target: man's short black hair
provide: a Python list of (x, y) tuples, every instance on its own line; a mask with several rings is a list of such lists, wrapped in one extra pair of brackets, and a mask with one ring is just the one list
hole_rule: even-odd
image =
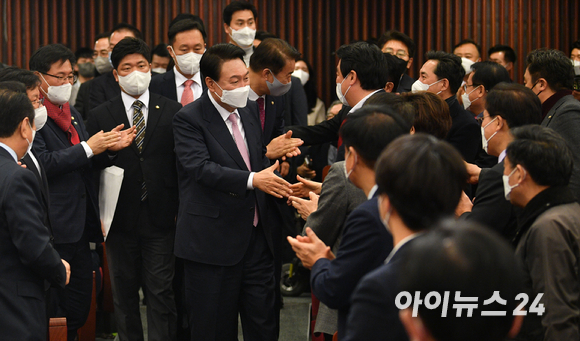
[(128, 55), (135, 54), (141, 54), (150, 64), (151, 60), (151, 52), (149, 47), (143, 40), (130, 37), (125, 37), (120, 41), (116, 44), (112, 51), (111, 56), (111, 61), (113, 65), (114, 69), (117, 69), (122, 60)]
[(465, 71), (462, 65), (461, 58), (453, 54), (447, 53), (443, 51), (429, 51), (426, 56), (427, 60), (435, 60), (438, 62), (434, 72), (438, 80), (445, 78), (449, 81), (451, 94), (457, 93), (465, 75)]
[[(447, 316), (442, 318), (443, 304), (433, 309), (428, 309), (424, 304), (420, 304), (417, 312), (423, 324), (435, 340), (462, 341), (466, 340), (483, 341), (498, 341), (505, 340), (512, 326), (514, 318), (513, 312), (518, 304), (515, 298), (522, 291), (523, 276), (513, 250), (509, 244), (488, 228), (482, 227), (471, 221), (458, 221), (446, 220), (415, 240), (411, 245), (400, 267), (401, 271), (399, 278), (399, 292), (405, 291), (413, 295), (418, 291), (422, 300), (428, 293), (435, 292), (441, 295), (442, 301), (445, 293), (449, 293), (449, 302), (456, 302), (455, 297), (456, 293), (463, 297), (475, 297), (480, 301), (479, 306), (469, 318), (464, 310), (461, 317), (456, 317), (455, 311), (446, 308)], [(492, 298), (496, 292), (507, 302), (504, 306), (495, 300), (488, 305), (483, 306), (483, 301)], [(482, 316), (480, 311), (507, 311), (506, 316)]]
[(205, 32), (205, 26), (203, 21), (199, 16), (187, 13), (180, 13), (174, 18), (172, 20), (169, 25), (169, 29), (171, 30), (172, 26), (176, 23), (182, 20), (186, 20), (187, 19), (192, 20), (198, 22), (203, 28)]
[(397, 114), (389, 106), (374, 106), (370, 105), (364, 107), (349, 115), (347, 119), (342, 126), (339, 133), (346, 148), (353, 147), (367, 167), (373, 169), (376, 161), (384, 148), (392, 141), (401, 135), (409, 133), (411, 126)]
[(24, 84), (24, 83), (18, 81), (12, 80), (7, 81), (9, 80), (3, 81), (5, 80), (0, 80), (0, 90), (8, 90), (13, 91), (19, 93), (27, 94), (27, 90)]
[(258, 20), (257, 19), (258, 14), (255, 6), (249, 2), (243, 1), (233, 1), (223, 9), (223, 20), (225, 24), (230, 25), (232, 18), (233, 14), (238, 11), (249, 10), (253, 12), (254, 20)]
[(277, 36), (269, 32), (261, 30), (257, 30), (255, 36), (255, 40), (263, 41), (264, 40), (270, 38), (278, 38)]
[(95, 42), (103, 38), (111, 39), (110, 38), (111, 32), (105, 32), (98, 34), (95, 38)]
[(580, 49), (580, 40), (578, 40), (574, 42), (571, 45), (570, 51), (571, 53), (573, 49)]
[(511, 47), (507, 45), (497, 44), (489, 49), (488, 52), (488, 57), (490, 57), (492, 53), (500, 52), (504, 52), (504, 59), (506, 62), (510, 62), (515, 63), (517, 59), (515, 52)]
[(511, 82), (508, 71), (501, 65), (497, 63), (489, 61), (482, 62), (477, 62), (470, 66), (473, 71), (472, 82), (475, 87), (480, 85), (484, 86), (486, 91), (492, 90), (495, 85), (502, 82)]
[(156, 56), (171, 58), (171, 57), (168, 50), (167, 49), (167, 44), (163, 43), (161, 43), (157, 45), (151, 50), (151, 60), (153, 57), (153, 55), (158, 55)]
[(388, 65), (380, 49), (375, 45), (364, 42), (358, 42), (347, 45), (343, 45), (335, 52), (340, 60), (340, 69), (342, 76), (346, 78), (351, 71), (355, 71), (360, 82), (362, 89), (369, 90), (383, 89), (388, 81)]
[(418, 133), (413, 135), (402, 136), (391, 143), (382, 153), (375, 166), (375, 175), (379, 194), (388, 196), (391, 205), (401, 218), (404, 224), (410, 229), (417, 232), (428, 228), (443, 218), (453, 216), (468, 177), (464, 162), (458, 151), (448, 143), (426, 134)]
[(574, 68), (568, 57), (561, 51), (553, 49), (538, 49), (528, 53), (526, 60), (526, 67), (531, 76), (533, 84), (540, 78), (544, 78), (547, 82), (550, 88), (554, 91), (558, 91), (562, 89), (572, 89), (574, 80)]
[(175, 40), (175, 36), (179, 33), (192, 30), (198, 30), (201, 34), (205, 44), (206, 38), (207, 40), (207, 35), (203, 26), (203, 25), (196, 21), (189, 19), (185, 19), (177, 22), (171, 26), (168, 32), (169, 44), (173, 44)]
[(530, 124), (540, 124), (542, 119), (542, 110), (541, 103), (537, 95), (530, 89), (522, 85), (514, 83), (498, 83), (489, 93), (486, 99), (485, 107), (492, 119), (498, 115), (505, 119), (510, 129)]
[(200, 61), (200, 71), (204, 76), (212, 79), (216, 82), (219, 81), (223, 64), (230, 60), (239, 59), (243, 62), (244, 60), (245, 52), (238, 46), (231, 44), (222, 43), (214, 45), (207, 49)]
[(411, 106), (404, 105), (403, 100), (400, 95), (393, 93), (389, 93), (381, 91), (374, 94), (367, 99), (363, 105), (363, 108), (370, 106), (385, 106), (391, 109), (401, 117), (406, 123), (410, 127), (412, 127), (415, 115), (415, 109)]
[(564, 139), (552, 129), (536, 125), (528, 125), (511, 130), (514, 139), (508, 146), (506, 151), (508, 160), (511, 166), (521, 165), (531, 177), (535, 183), (541, 186), (567, 186), (573, 169), (573, 156)]
[(407, 63), (405, 60), (401, 59), (396, 56), (389, 53), (383, 53), (384, 57), (386, 61), (388, 70), (388, 82), (392, 82), (394, 86), (393, 91), (397, 90), (402, 75), (406, 72), (407, 68)]
[(411, 107), (414, 113), (414, 119), (412, 124), (416, 133), (422, 132), (432, 135), (442, 140), (445, 139), (452, 125), (452, 119), (449, 112), (449, 105), (437, 95), (433, 93), (425, 91), (421, 91), (416, 93), (409, 92), (400, 94), (402, 102), (400, 106), (394, 106), (395, 110), (400, 110), (399, 108), (406, 108)]
[(14, 67), (8, 67), (0, 70), (0, 81), (16, 81), (22, 83), (25, 87), (26, 90), (32, 90), (39, 86), (41, 82), (37, 75), (31, 71)]
[(7, 138), (12, 136), (16, 131), (20, 123), (21, 123), (27, 116), (31, 125), (33, 124), (35, 113), (33, 106), (26, 93), (17, 92), (5, 89), (0, 90), (0, 109), (0, 138)]
[(90, 58), (92, 59), (94, 55), (94, 50), (86, 47), (80, 47), (82, 48), (77, 49), (75, 53), (75, 57), (77, 61), (81, 58)]
[(285, 66), (288, 60), (294, 60), (294, 61), (300, 57), (300, 53), (286, 41), (278, 38), (268, 38), (263, 41), (255, 48), (253, 53), (250, 58), (250, 69), (255, 72), (261, 72), (262, 70), (267, 68), (271, 70), (274, 75), (278, 74)]
[(142, 39), (142, 35), (141, 31), (134, 26), (130, 24), (122, 22), (114, 26), (112, 30), (111, 29), (111, 34), (121, 31), (129, 31), (133, 34), (134, 38), (141, 39)]
[(34, 52), (31, 57), (29, 61), (29, 69), (32, 71), (37, 71), (41, 73), (45, 73), (49, 71), (52, 65), (58, 62), (64, 63), (68, 60), (71, 64), (72, 67), (76, 61), (75, 56), (71, 50), (65, 46), (61, 44), (50, 44), (41, 47)]
[(413, 58), (416, 50), (416, 45), (412, 39), (404, 33), (394, 30), (389, 30), (384, 33), (380, 38), (378, 44), (380, 49), (382, 49), (386, 43), (392, 40), (399, 41), (406, 46), (408, 50), (409, 58)]
[(481, 58), (481, 48), (479, 44), (477, 43), (472, 39), (463, 39), (453, 47), (453, 52), (457, 48), (464, 45), (471, 44), (475, 46)]

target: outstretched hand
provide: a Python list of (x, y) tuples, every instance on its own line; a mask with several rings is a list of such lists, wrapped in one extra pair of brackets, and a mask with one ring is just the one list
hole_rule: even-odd
[(285, 180), (273, 172), (278, 169), (279, 163), (277, 160), (273, 165), (261, 171), (254, 174), (253, 181), (253, 187), (261, 190), (266, 193), (279, 198), (287, 197), (292, 194), (292, 190), (290, 188), (290, 184)]
[(296, 156), (301, 153), (298, 147), (302, 145), (304, 141), (298, 138), (292, 138), (292, 132), (291, 130), (271, 140), (271, 141), (267, 146), (267, 150), (266, 157), (272, 160), (280, 158), (284, 156), (288, 157), (288, 158)]
[(318, 259), (326, 258), (331, 260), (335, 258), (334, 254), (331, 252), (330, 247), (326, 246), (317, 236), (311, 228), (307, 227), (306, 232), (307, 236), (298, 236), (295, 238), (288, 236), (287, 239), (298, 257), (306, 268), (311, 269)]
[(297, 179), (299, 182), (289, 185), (295, 197), (308, 198), (310, 192), (314, 192), (314, 193), (319, 195), (321, 191), (322, 183), (309, 180), (305, 179), (298, 175), (297, 174)]

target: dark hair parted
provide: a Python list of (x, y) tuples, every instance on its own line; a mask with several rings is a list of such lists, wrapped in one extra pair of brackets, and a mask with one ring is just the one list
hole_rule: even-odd
[(223, 9), (223, 20), (225, 24), (230, 25), (231, 23), (232, 17), (234, 13), (239, 11), (248, 10), (252, 11), (255, 21), (257, 18), (258, 14), (255, 6), (249, 2), (243, 1), (233, 1)]
[(418, 93), (404, 93), (400, 95), (402, 101), (402, 105), (406, 106), (411, 105), (415, 114), (413, 122), (415, 133), (424, 133), (432, 135), (440, 139), (445, 139), (452, 125), (452, 121), (447, 103), (437, 95), (429, 92), (420, 92)]
[(464, 45), (471, 44), (475, 46), (481, 58), (481, 48), (479, 44), (477, 43), (472, 39), (463, 39), (453, 47), (453, 51), (459, 47)]
[(18, 81), (12, 80), (5, 80), (7, 81), (0, 80), (0, 90), (8, 90), (13, 91), (19, 93), (27, 94), (26, 88), (24, 84), (24, 83)]
[(413, 58), (416, 50), (416, 45), (412, 39), (404, 33), (394, 30), (390, 30), (383, 33), (378, 42), (379, 48), (382, 49), (386, 43), (393, 40), (395, 41), (399, 41), (406, 46), (408, 50), (409, 58)]
[(573, 49), (580, 49), (580, 40), (578, 40), (572, 43), (570, 48), (570, 52), (572, 52)]
[(353, 147), (367, 167), (374, 168), (375, 163), (381, 152), (389, 143), (401, 135), (409, 133), (410, 127), (400, 116), (387, 106), (373, 106), (369, 105), (358, 110), (354, 113), (350, 114), (340, 129), (339, 133), (346, 148)]
[(487, 96), (485, 107), (492, 119), (498, 115), (505, 119), (510, 129), (530, 124), (540, 124), (542, 119), (542, 110), (541, 103), (538, 97), (534, 94), (532, 90), (522, 85), (514, 83), (500, 83), (491, 90)]
[(438, 79), (439, 80), (444, 78), (449, 81), (450, 89), (451, 93), (453, 94), (457, 93), (465, 75), (465, 69), (462, 67), (461, 58), (453, 54), (447, 53), (443, 51), (429, 51), (425, 57), (429, 60), (435, 60), (438, 62), (434, 72)]
[(40, 79), (31, 71), (14, 67), (8, 67), (0, 70), (0, 81), (16, 81), (21, 83), (25, 85), (25, 90), (32, 90), (39, 86), (41, 83)]
[(33, 124), (35, 113), (34, 109), (26, 93), (16, 92), (5, 88), (0, 90), (0, 109), (0, 138), (7, 138), (13, 135), (22, 121), (23, 121), (27, 116), (31, 125)]
[(514, 139), (508, 146), (506, 152), (509, 164), (513, 167), (519, 164), (527, 171), (536, 184), (543, 186), (564, 186), (568, 185), (571, 175), (573, 167), (573, 156), (564, 139), (552, 129), (536, 125), (528, 125), (511, 130)]
[(101, 39), (105, 38), (110, 39), (111, 32), (105, 32), (98, 34), (95, 38), (95, 42)]
[(130, 37), (125, 37), (120, 41), (116, 44), (112, 51), (111, 56), (111, 61), (113, 65), (114, 69), (117, 69), (122, 60), (128, 55), (135, 54), (141, 54), (150, 64), (151, 60), (151, 52), (149, 47), (143, 40)]
[(515, 52), (510, 46), (506, 45), (499, 44), (492, 47), (488, 50), (488, 58), (492, 54), (498, 52), (503, 52), (504, 54), (504, 59), (506, 62), (510, 62), (515, 63), (517, 59)]
[(201, 24), (205, 31), (205, 26), (203, 21), (199, 16), (188, 13), (181, 13), (172, 19), (172, 20), (169, 25), (169, 29), (171, 30), (172, 26), (176, 23), (182, 20), (186, 20), (187, 19), (195, 21)]
[(245, 52), (238, 46), (231, 44), (222, 43), (214, 45), (207, 49), (200, 61), (200, 72), (206, 77), (210, 78), (217, 82), (219, 81), (223, 64), (230, 60), (239, 59), (243, 62), (244, 60)]
[(75, 56), (76, 60), (80, 59), (81, 58), (90, 58), (92, 59), (94, 54), (94, 50), (90, 48), (85, 47), (81, 47), (75, 51)]
[(114, 26), (112, 30), (111, 31), (111, 35), (116, 32), (127, 31), (131, 32), (134, 37), (138, 39), (142, 39), (142, 35), (139, 29), (132, 25), (127, 23), (121, 22)]
[(487, 228), (470, 221), (456, 221), (449, 219), (432, 228), (422, 236), (418, 237), (410, 246), (401, 267), (398, 286), (399, 290), (411, 293), (420, 292), (422, 297), (431, 292), (436, 292), (443, 296), (447, 291), (453, 300), (456, 293), (460, 293), (462, 297), (476, 297), (482, 300), (489, 300), (497, 291), (506, 303), (502, 304), (495, 300), (485, 307), (485, 311), (509, 311), (505, 316), (482, 316), (479, 312), (468, 317), (466, 313), (459, 317), (452, 313), (442, 318), (443, 304), (434, 309), (429, 309), (424, 305), (419, 305), (417, 313), (425, 327), (436, 340), (461, 341), (467, 340), (482, 341), (504, 341), (512, 326), (514, 317), (511, 313), (519, 303), (515, 298), (522, 291), (523, 277), (519, 264), (510, 245), (498, 235)]
[(387, 63), (380, 49), (375, 45), (364, 42), (358, 42), (347, 45), (343, 45), (335, 52), (340, 60), (340, 72), (345, 79), (351, 71), (355, 71), (360, 82), (362, 89), (367, 90), (383, 89), (388, 81), (388, 68)]
[(401, 59), (396, 56), (389, 53), (383, 53), (384, 57), (386, 61), (388, 72), (388, 76), (387, 81), (393, 83), (393, 91), (397, 90), (402, 75), (406, 72), (407, 68), (407, 63), (405, 60)]
[(430, 135), (422, 133), (400, 137), (391, 143), (381, 154), (376, 164), (375, 173), (379, 194), (387, 195), (392, 206), (397, 212), (406, 226), (413, 231), (421, 231), (431, 226), (443, 218), (453, 216), (468, 177), (464, 162), (458, 151), (451, 145)]
[(175, 36), (179, 33), (188, 31), (193, 30), (198, 30), (201, 34), (205, 43), (207, 35), (203, 25), (196, 21), (189, 19), (185, 19), (177, 22), (170, 26), (170, 28), (168, 32), (169, 44), (173, 44), (175, 40)]
[(281, 71), (289, 60), (295, 60), (299, 58), (300, 54), (297, 50), (284, 40), (277, 38), (268, 38), (263, 41), (255, 48), (253, 53), (250, 58), (250, 69), (253, 71), (258, 73), (267, 68), (275, 75)]
[(58, 62), (63, 63), (68, 60), (71, 64), (71, 67), (75, 63), (76, 59), (73, 53), (70, 49), (65, 46), (61, 44), (50, 44), (41, 47), (34, 52), (30, 58), (29, 63), (29, 69), (32, 71), (37, 71), (41, 73), (45, 73), (49, 71), (52, 65)]
[(480, 85), (484, 86), (486, 91), (492, 90), (495, 85), (501, 82), (505, 82), (507, 83), (511, 82), (508, 71), (501, 65), (497, 63), (489, 61), (485, 61), (483, 62), (479, 62), (472, 65), (471, 68), (474, 72), (472, 78), (472, 82), (475, 87)]
[(572, 89), (574, 80), (574, 68), (569, 58), (565, 56), (563, 52), (553, 49), (538, 49), (528, 53), (526, 60), (526, 66), (534, 84), (538, 79), (543, 78), (546, 80), (550, 88), (554, 91), (558, 91), (564, 88), (567, 89)]
[(374, 106), (380, 106), (387, 107), (391, 109), (401, 117), (409, 127), (412, 127), (415, 115), (415, 110), (412, 105), (405, 105), (405, 104), (401, 96), (395, 94), (381, 91), (374, 94), (367, 99), (363, 105), (363, 107)]
[(163, 43), (161, 43), (157, 45), (151, 50), (151, 58), (153, 58), (153, 55), (158, 55), (156, 56), (171, 58), (171, 57), (167, 49), (167, 44)]

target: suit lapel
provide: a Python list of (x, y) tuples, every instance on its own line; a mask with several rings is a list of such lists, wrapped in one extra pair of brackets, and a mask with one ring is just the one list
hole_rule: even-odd
[(148, 118), (146, 123), (145, 134), (143, 145), (143, 150), (145, 150), (158, 123), (162, 112), (164, 108), (158, 99), (154, 94), (150, 92), (150, 95), (148, 111)]
[(257, 150), (253, 147), (259, 142), (257, 139), (262, 136), (254, 133), (258, 131), (262, 132), (260, 127), (255, 126), (255, 123), (260, 121), (257, 121), (251, 117), (254, 113), (246, 106), (245, 108), (238, 109), (242, 123), (244, 128), (246, 141), (247, 141), (249, 157), (250, 157), (250, 163), (253, 171), (260, 171), (261, 169), (259, 159), (257, 154), (261, 152), (261, 150)]
[[(125, 109), (123, 101), (121, 96), (114, 98), (108, 106), (109, 112), (114, 122), (115, 126), (121, 124), (125, 124), (123, 129), (127, 129), (132, 126), (128, 119)], [(134, 141), (130, 147), (136, 154), (140, 154)]]
[(277, 114), (276, 109), (276, 105), (273, 97), (268, 95), (265, 98), (265, 122), (264, 127), (263, 134), (265, 138), (263, 139), (265, 142), (270, 140), (274, 136), (271, 136), (274, 129), (274, 122), (275, 124)]
[(66, 133), (60, 129), (52, 119), (49, 116), (45, 125), (50, 128), (59, 139), (64, 145), (66, 147), (70, 147), (70, 143), (68, 139), (67, 138)]
[(164, 76), (164, 86), (167, 90), (167, 97), (174, 100), (175, 101), (177, 101), (177, 92), (175, 80), (175, 74), (173, 69), (169, 70)]

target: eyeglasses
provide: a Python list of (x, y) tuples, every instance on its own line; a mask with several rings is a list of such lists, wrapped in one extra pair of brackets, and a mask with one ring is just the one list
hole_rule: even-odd
[(467, 88), (470, 87), (476, 87), (480, 85), (472, 84), (473, 85), (464, 84), (463, 88), (465, 93), (467, 93)]
[(484, 116), (482, 115), (481, 117), (477, 117), (476, 120), (481, 127), (483, 123), (483, 121), (485, 118), (489, 118), (491, 116)]
[(45, 99), (38, 99), (34, 101), (31, 101), (32, 105), (34, 106), (43, 104), (44, 100)]
[(72, 84), (74, 84), (76, 83), (78, 79), (77, 75), (73, 74), (64, 77), (62, 76), (57, 76), (46, 73), (43, 73), (43, 74), (57, 79), (62, 83), (68, 82)]
[(385, 52), (398, 57), (402, 59), (403, 58), (409, 55), (408, 54), (408, 53), (403, 50), (399, 50), (395, 52), (393, 49), (389, 48), (385, 49)]

